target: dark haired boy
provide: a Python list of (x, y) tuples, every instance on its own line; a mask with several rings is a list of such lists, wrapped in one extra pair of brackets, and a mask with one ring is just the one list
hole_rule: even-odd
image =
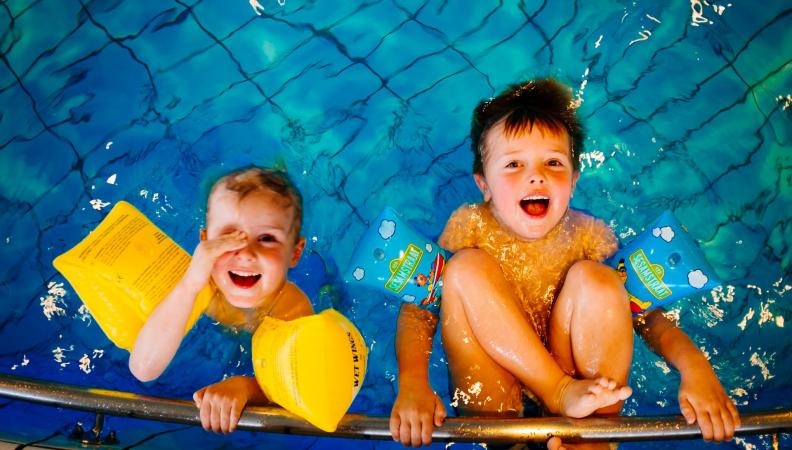
[[(540, 79), (513, 86), (495, 98), (479, 104), (474, 112), (471, 130), (474, 178), (485, 202), (461, 206), (452, 214), (438, 242), (455, 254), (445, 267), (441, 314), (443, 343), (447, 355), (455, 408), (462, 415), (522, 416), (524, 394), (540, 403), (546, 412), (572, 417), (619, 412), (631, 389), (625, 385), (631, 364), (633, 322), (623, 283), (614, 270), (600, 262), (617, 250), (617, 239), (603, 221), (568, 208), (579, 174), (578, 157), (584, 137), (568, 87), (550, 79)], [(739, 418), (735, 407), (723, 390), (709, 363), (687, 336), (657, 310), (639, 319), (634, 325), (647, 342), (681, 372), (680, 403), (688, 422), (698, 421), (706, 439), (730, 439)], [(440, 425), (445, 416), (444, 406), (428, 384), (427, 364), (437, 317), (412, 305), (401, 306), (396, 343), (399, 366), (399, 393), (390, 418), (393, 438), (411, 446), (430, 443), (433, 425)], [(559, 448), (562, 444), (556, 437), (547, 443), (549, 448)]]

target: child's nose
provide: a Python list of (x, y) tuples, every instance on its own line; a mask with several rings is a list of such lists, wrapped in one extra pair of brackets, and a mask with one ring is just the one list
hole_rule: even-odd
[(544, 178), (543, 174), (539, 171), (533, 171), (529, 176), (529, 183), (532, 184), (543, 184), (544, 182)]
[(252, 260), (255, 258), (254, 252), (252, 250), (252, 244), (248, 244), (243, 247), (239, 249), (235, 252), (235, 255), (241, 258)]

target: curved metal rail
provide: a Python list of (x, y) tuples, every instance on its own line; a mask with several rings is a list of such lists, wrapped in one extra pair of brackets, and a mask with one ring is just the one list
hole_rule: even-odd
[[(544, 441), (550, 436), (558, 436), (571, 442), (583, 440), (600, 441), (623, 441), (688, 439), (701, 437), (697, 425), (688, 425), (681, 416), (659, 416), (655, 417), (626, 417), (571, 419), (559, 417), (506, 419), (500, 418), (464, 417), (448, 418), (443, 426), (434, 430), (433, 439), (439, 441), (474, 442), (513, 442)], [(31, 402), (110, 415), (189, 424), (201, 424), (198, 412), (192, 401), (153, 397), (125, 392), (80, 387), (0, 374), (0, 396)], [(248, 407), (241, 417), (237, 429), (266, 432), (366, 439), (391, 440), (388, 418), (351, 414), (344, 416), (335, 433), (326, 433), (279, 407)], [(742, 425), (736, 430), (736, 434), (767, 434), (792, 431), (792, 410), (781, 410), (741, 414)]]

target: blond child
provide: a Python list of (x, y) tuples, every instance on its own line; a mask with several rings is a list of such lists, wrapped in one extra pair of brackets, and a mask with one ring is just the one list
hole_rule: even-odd
[[(623, 284), (614, 270), (600, 263), (618, 249), (614, 234), (601, 220), (567, 208), (579, 176), (578, 156), (584, 140), (568, 88), (552, 80), (537, 80), (514, 86), (492, 100), (482, 102), (474, 112), (471, 134), (474, 157), (473, 176), (485, 202), (461, 206), (450, 218), (438, 242), (455, 254), (445, 267), (441, 330), (457, 412), (463, 415), (520, 416), (523, 410), (523, 394), (539, 402), (546, 412), (572, 417), (619, 412), (631, 389), (625, 385), (631, 365), (633, 326), (654, 350), (680, 371), (682, 379), (679, 396), (682, 412), (690, 424), (697, 420), (705, 439), (730, 439), (740, 418), (705, 357), (679, 328), (657, 309), (633, 321)], [(399, 369), (399, 392), (391, 414), (391, 436), (406, 445), (430, 444), (433, 426), (441, 425), (447, 412), (428, 384), (427, 367), (437, 317), (406, 303), (401, 310), (397, 328), (396, 347)], [(548, 442), (548, 449), (564, 448), (555, 437)]]
[[(182, 340), (182, 334), (199, 292), (208, 284), (215, 291), (205, 314), (224, 325), (253, 332), (265, 316), (288, 320), (312, 314), (312, 306), (305, 294), (286, 278), (288, 269), (295, 266), (305, 246), (305, 240), (300, 234), (302, 218), (302, 202), (300, 194), (283, 171), (249, 167), (232, 172), (219, 179), (212, 187), (207, 202), (206, 229), (202, 229), (190, 266), (174, 289), (153, 311), (139, 333), (130, 356), (129, 367), (134, 376), (142, 381), (150, 381), (160, 376), (173, 358)], [(204, 429), (227, 433), (234, 430), (246, 403), (262, 404), (268, 401), (253, 377), (237, 376), (200, 389), (193, 395)]]

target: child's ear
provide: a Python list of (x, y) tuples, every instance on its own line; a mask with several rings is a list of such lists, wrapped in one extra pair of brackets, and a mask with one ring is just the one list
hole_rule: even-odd
[(491, 200), (491, 194), (488, 188), (487, 183), (485, 177), (481, 174), (473, 174), (477, 186), (482, 193), (484, 197), (485, 202)]
[(572, 187), (570, 193), (570, 198), (571, 198), (575, 190), (576, 184), (579, 178), (580, 174), (580, 172), (579, 171), (575, 171), (573, 174), (572, 181)]
[(206, 229), (205, 228), (201, 228), (200, 231), (200, 240), (202, 241), (207, 239)]
[(291, 268), (295, 267), (301, 256), (304, 250), (306, 244), (306, 240), (304, 237), (300, 236), (294, 248), (294, 253), (293, 253), (290, 266)]

